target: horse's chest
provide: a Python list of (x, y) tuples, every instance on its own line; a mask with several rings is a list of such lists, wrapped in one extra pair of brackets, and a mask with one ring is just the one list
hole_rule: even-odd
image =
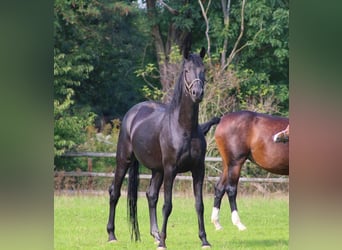
[(198, 138), (191, 138), (187, 140), (186, 140), (182, 143), (178, 149), (178, 155), (177, 159), (178, 165), (186, 165), (190, 163), (195, 163), (201, 160), (201, 159), (204, 155), (202, 141)]

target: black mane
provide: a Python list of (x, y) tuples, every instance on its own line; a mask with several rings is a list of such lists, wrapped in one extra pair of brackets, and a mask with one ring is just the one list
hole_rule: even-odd
[[(186, 63), (186, 59), (183, 59), (182, 68), (181, 67), (182, 70), (180, 74), (179, 78), (176, 84), (175, 85), (173, 94), (172, 99), (169, 105), (168, 106), (170, 111), (174, 110), (175, 108), (179, 106), (180, 101), (183, 94), (184, 77), (184, 70), (183, 72), (185, 61)], [(203, 64), (202, 60), (200, 56), (196, 54), (190, 54), (188, 60), (189, 61), (191, 60), (194, 65), (197, 66), (202, 66)]]

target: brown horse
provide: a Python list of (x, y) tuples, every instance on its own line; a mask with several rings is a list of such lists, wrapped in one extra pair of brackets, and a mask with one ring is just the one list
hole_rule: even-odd
[(284, 142), (284, 143), (289, 141), (289, 133), (290, 133), (289, 129), (289, 125), (287, 125), (286, 129), (283, 130), (277, 133), (273, 136), (273, 141), (276, 142)]
[(274, 116), (248, 111), (241, 111), (224, 115), (217, 127), (215, 133), (215, 140), (223, 162), (223, 170), (219, 180), (215, 187), (215, 194), (214, 205), (212, 213), (211, 220), (214, 224), (217, 230), (222, 228), (219, 222), (219, 211), (221, 204), (222, 197), (227, 193), (231, 210), (232, 222), (236, 226), (241, 230), (247, 229), (241, 222), (239, 217), (236, 203), (237, 187), (239, 180), (241, 168), (245, 161), (248, 159), (262, 168), (272, 173), (283, 175), (289, 175), (289, 147), (288, 143), (275, 143), (272, 136), (277, 132), (281, 130), (289, 124), (288, 118)]

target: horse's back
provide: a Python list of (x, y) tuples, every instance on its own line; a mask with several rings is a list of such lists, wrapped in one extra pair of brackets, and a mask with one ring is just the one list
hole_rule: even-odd
[(250, 111), (240, 111), (238, 112), (228, 113), (221, 118), (221, 121), (217, 127), (215, 133), (215, 137), (218, 147), (221, 147), (220, 152), (224, 152), (228, 154), (229, 160), (245, 157), (249, 159), (261, 167), (270, 172), (278, 174), (288, 174), (289, 156), (289, 152), (288, 143), (275, 143), (273, 140), (273, 134), (282, 129), (286, 128), (288, 122), (288, 118), (258, 113)]
[[(135, 157), (144, 165), (151, 168), (161, 168), (161, 156), (159, 140), (159, 134), (165, 111), (165, 105), (160, 103), (149, 101), (145, 102), (142, 102), (135, 105), (127, 112), (123, 120), (121, 127), (119, 141), (122, 142), (117, 145), (123, 145), (133, 152)], [(125, 157), (130, 157), (126, 155)]]
[(233, 143), (237, 143), (242, 145), (247, 143), (249, 139), (250, 132), (253, 120), (255, 116), (255, 113), (250, 111), (240, 111), (238, 112), (234, 112), (226, 114), (221, 117), (221, 121), (217, 126), (215, 132), (215, 139), (225, 140), (225, 143), (231, 144)]

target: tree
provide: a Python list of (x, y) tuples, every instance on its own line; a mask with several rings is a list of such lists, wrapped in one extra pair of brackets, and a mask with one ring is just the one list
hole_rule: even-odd
[[(207, 72), (208, 84), (212, 84), (207, 90), (213, 92), (208, 94), (222, 103), (215, 103), (216, 111), (212, 115), (242, 109), (250, 109), (261, 112), (286, 115), (288, 111), (288, 1), (264, 0), (235, 1), (229, 0), (214, 1), (200, 0), (196, 2), (184, 1), (172, 1), (172, 2), (149, 0), (147, 4), (148, 14), (151, 21), (151, 33), (153, 37), (158, 61), (158, 66), (163, 92), (167, 92), (171, 88), (179, 73), (177, 66), (180, 61), (172, 51), (181, 51), (185, 36), (191, 32), (193, 48), (199, 48), (207, 43)], [(148, 69), (156, 69), (150, 63)], [(207, 109), (200, 113), (208, 114)], [(159, 96), (151, 94), (149, 96)]]
[(73, 107), (74, 87), (79, 85), (81, 80), (87, 77), (88, 73), (92, 69), (91, 65), (83, 64), (78, 61), (69, 61), (65, 60), (66, 55), (55, 49), (54, 62), (54, 74), (55, 78), (54, 83), (54, 146), (55, 156), (61, 156), (64, 152), (73, 148), (77, 145), (81, 143), (83, 138), (85, 127), (93, 122), (94, 115), (90, 112), (82, 116), (73, 112)]
[(288, 1), (248, 0), (236, 1), (222, 0), (221, 3), (208, 1), (198, 1), (207, 29), (205, 33), (207, 38), (208, 48), (212, 50), (209, 54), (211, 57), (209, 65), (209, 82), (215, 82), (215, 85), (225, 84), (226, 96), (220, 100), (225, 100), (229, 97), (235, 96), (235, 100), (230, 100), (230, 105), (217, 103), (216, 107), (225, 107), (223, 111), (227, 112), (242, 109), (249, 109), (261, 112), (286, 115), (288, 111)]
[(84, 52), (92, 56), (92, 63), (94, 69), (90, 74), (89, 78), (82, 83), (76, 90), (76, 99), (81, 106), (89, 105), (94, 112), (100, 115), (107, 115), (111, 119), (123, 115), (131, 105), (142, 100), (142, 96), (139, 92), (142, 87), (142, 82), (133, 72), (139, 67), (143, 60), (149, 40), (144, 29), (143, 20), (144, 16), (140, 13), (138, 8), (129, 1), (111, 2), (113, 1), (92, 1), (97, 12), (90, 10), (80, 17), (79, 29), (84, 30), (84, 37), (82, 45), (84, 49)]
[(146, 3), (147, 11), (147, 15), (149, 19), (150, 31), (153, 39), (159, 72), (161, 86), (164, 93), (168, 93), (166, 99), (169, 97), (170, 91), (178, 79), (179, 69), (179, 64), (184, 47), (189, 45), (192, 34), (194, 23), (201, 18), (193, 3), (192, 5), (189, 0), (183, 0), (173, 1), (168, 4), (161, 0), (158, 1), (154, 0), (147, 0)]

